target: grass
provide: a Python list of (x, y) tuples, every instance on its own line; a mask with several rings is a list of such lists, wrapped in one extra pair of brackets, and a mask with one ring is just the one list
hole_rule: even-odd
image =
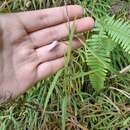
[[(88, 75), (92, 73), (89, 69), (86, 63), (86, 55), (84, 52), (85, 48), (82, 48), (72, 53), (69, 48), (67, 58), (72, 58), (71, 64), (67, 64), (64, 69), (63, 69), (53, 76), (48, 78), (47, 80), (41, 81), (37, 84), (33, 88), (23, 95), (15, 100), (14, 102), (0, 105), (0, 129), (3, 130), (89, 130), (128, 130), (130, 123), (130, 86), (129, 88), (130, 80), (130, 74), (125, 75), (120, 75), (116, 72), (127, 66), (130, 62), (130, 56), (122, 52), (119, 46), (111, 53), (112, 61), (112, 65), (114, 69), (111, 73), (113, 75), (118, 75), (114, 78), (112, 80), (108, 74), (105, 84), (105, 89), (100, 93), (96, 93), (91, 86)], [(42, 0), (1, 0), (0, 5), (0, 12), (15, 12), (19, 11), (37, 9), (49, 7), (62, 5), (64, 4), (62, 0), (47, 0), (46, 2)], [(95, 16), (99, 18), (109, 13), (110, 4), (114, 1), (110, 0), (68, 0), (68, 3), (74, 3), (82, 5), (86, 10), (86, 15), (90, 15)], [(92, 34), (87, 32), (85, 36), (87, 40)], [(74, 34), (70, 34), (69, 38), (70, 43)], [(120, 16), (124, 18), (124, 15), (117, 15)]]

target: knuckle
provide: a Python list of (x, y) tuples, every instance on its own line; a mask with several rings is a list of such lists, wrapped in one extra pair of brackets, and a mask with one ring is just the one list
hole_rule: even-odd
[(37, 39), (35, 35), (31, 34), (29, 37), (29, 42), (31, 42), (31, 43), (35, 48), (35, 43), (37, 43)]
[(40, 22), (43, 26), (44, 24), (44, 27), (46, 27), (50, 24), (48, 23), (51, 23), (51, 19), (52, 20), (46, 12), (45, 13), (40, 15), (39, 17), (38, 15), (39, 24)]
[(48, 30), (47, 35), (51, 37), (53, 40), (56, 40), (58, 36), (58, 32), (56, 28), (54, 27), (49, 29)]
[(48, 35), (53, 36), (54, 36), (56, 32), (55, 28), (50, 28), (48, 32)]
[(16, 53), (18, 57), (23, 58), (25, 58), (33, 53), (33, 49), (32, 49), (25, 45), (22, 44), (16, 48), (14, 49), (16, 49)]
[(43, 57), (41, 53), (37, 50), (36, 50), (37, 62), (39, 64), (43, 62)]

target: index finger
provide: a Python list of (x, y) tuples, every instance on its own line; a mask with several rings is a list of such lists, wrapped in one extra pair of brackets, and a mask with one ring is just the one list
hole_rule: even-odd
[[(57, 7), (48, 9), (39, 10), (35, 11), (31, 11), (19, 13), (17, 15), (23, 24), (24, 26), (27, 30), (29, 32), (37, 31), (38, 30), (52, 26), (62, 23), (66, 22), (68, 17), (70, 21), (71, 20), (72, 20), (76, 18), (82, 17), (83, 13), (83, 10), (81, 6), (77, 5), (70, 5), (66, 7), (65, 6), (61, 7)], [(66, 13), (66, 9), (67, 7), (67, 11)]]

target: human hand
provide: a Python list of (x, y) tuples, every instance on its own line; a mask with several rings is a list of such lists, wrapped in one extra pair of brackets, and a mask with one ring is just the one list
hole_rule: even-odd
[[(67, 48), (66, 41), (62, 40), (67, 37), (68, 33), (66, 11), (65, 7), (57, 7), (59, 8), (46, 9), (42, 10), (17, 13), (10, 14), (0, 15), (0, 100), (3, 100), (13, 98), (25, 92), (32, 85), (38, 81), (44, 79), (50, 75), (54, 74), (56, 72), (64, 66), (64, 53)], [(76, 32), (83, 32), (92, 29), (94, 25), (93, 19), (89, 17), (85, 18), (81, 18), (83, 14), (83, 9), (79, 6), (75, 5), (73, 6), (68, 6), (68, 16), (71, 21), (70, 25), (75, 25)], [(81, 45), (80, 41), (74, 38), (72, 47), (75, 49), (79, 48)], [(76, 20), (74, 19), (79, 17), (80, 19)], [(56, 40), (61, 42), (52, 42)]]

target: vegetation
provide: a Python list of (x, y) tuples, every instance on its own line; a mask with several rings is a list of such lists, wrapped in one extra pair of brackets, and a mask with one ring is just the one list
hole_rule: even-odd
[[(66, 55), (66, 59), (72, 58), (71, 64), (66, 64), (65, 68), (61, 70), (53, 76), (48, 78), (47, 80), (41, 81), (37, 84), (33, 88), (13, 102), (0, 106), (0, 129), (3, 130), (89, 130), (128, 130), (130, 125), (130, 75), (129, 71), (130, 57), (130, 24), (128, 20), (129, 16), (129, 11), (128, 11), (130, 4), (129, 0), (125, 1), (117, 0), (116, 1), (112, 0), (66, 0), (66, 3), (79, 4), (85, 8), (85, 16), (90, 15), (94, 17), (96, 22), (96, 25), (92, 32), (85, 33), (86, 40), (83, 44), (84, 46), (80, 49), (72, 53), (69, 48)], [(64, 5), (63, 0), (2, 0), (0, 3), (0, 12), (13, 12), (27, 10), (37, 9), (55, 6)], [(73, 36), (73, 29), (69, 36), (69, 43), (71, 43)], [(120, 8), (122, 4), (123, 8)]]

